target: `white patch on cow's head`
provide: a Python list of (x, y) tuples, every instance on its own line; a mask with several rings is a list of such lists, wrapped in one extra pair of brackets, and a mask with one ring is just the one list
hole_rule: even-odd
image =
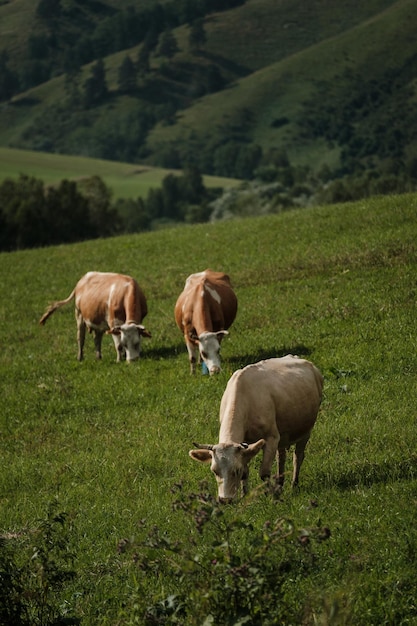
[(144, 326), (132, 322), (128, 322), (112, 328), (109, 332), (112, 334), (114, 342), (120, 358), (119, 360), (125, 357), (128, 362), (134, 361), (140, 358), (141, 340), (142, 336), (151, 337), (150, 333), (146, 330)]
[(213, 446), (208, 446), (204, 449), (190, 450), (189, 455), (195, 460), (206, 463), (211, 462), (211, 469), (216, 478), (218, 490), (218, 496), (219, 500), (224, 502), (231, 501), (238, 495), (241, 481), (246, 479), (248, 475), (248, 463), (264, 446), (266, 440), (262, 439), (252, 444), (220, 443)]
[(208, 285), (206, 285), (206, 288), (207, 290), (215, 301), (219, 304), (221, 303), (221, 298), (219, 293), (213, 288)]
[(216, 332), (205, 332), (200, 334), (197, 339), (199, 347), (200, 354), (209, 371), (210, 375), (220, 372), (221, 368), (220, 361), (220, 346), (223, 336), (228, 334), (228, 332), (224, 330)]

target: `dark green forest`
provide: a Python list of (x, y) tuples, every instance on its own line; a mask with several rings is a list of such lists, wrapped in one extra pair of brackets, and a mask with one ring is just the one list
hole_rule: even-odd
[(123, 234), (147, 231), (166, 224), (197, 223), (206, 221), (210, 214), (209, 204), (222, 190), (207, 189), (197, 168), (189, 166), (182, 176), (170, 174), (164, 178), (161, 189), (151, 189), (145, 199), (139, 198), (132, 200), (113, 199), (111, 191), (97, 175), (78, 182), (63, 180), (57, 187), (48, 187), (39, 179), (22, 174), (17, 180), (7, 179), (0, 185), (0, 252), (54, 245)]

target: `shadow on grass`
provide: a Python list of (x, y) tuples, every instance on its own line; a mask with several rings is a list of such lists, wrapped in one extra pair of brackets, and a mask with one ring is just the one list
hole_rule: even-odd
[[(287, 347), (285, 346), (278, 349), (271, 348), (265, 349), (260, 348), (251, 353), (229, 356), (223, 361), (240, 368), (252, 363), (265, 359), (281, 357), (290, 354), (296, 355), (303, 358), (307, 357), (311, 354), (312, 350), (303, 344)], [(141, 358), (158, 360), (161, 359), (174, 359), (183, 354), (187, 357), (187, 350), (184, 342), (180, 341), (174, 344), (157, 347), (152, 347), (149, 343), (142, 342)]]
[(182, 353), (186, 354), (187, 352), (186, 347), (184, 342), (181, 342), (167, 346), (153, 347), (143, 341), (141, 352), (141, 358), (158, 360), (163, 359), (172, 359), (176, 358)]
[(289, 354), (305, 358), (309, 356), (313, 350), (302, 344), (298, 345), (290, 346), (284, 346), (278, 349), (270, 348), (265, 349), (261, 348), (250, 353), (228, 357), (227, 362), (231, 364), (236, 365), (240, 368), (253, 363), (266, 359), (275, 358), (279, 358)]

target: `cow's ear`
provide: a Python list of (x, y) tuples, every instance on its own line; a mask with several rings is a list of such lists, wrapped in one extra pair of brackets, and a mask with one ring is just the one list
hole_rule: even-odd
[(119, 335), (121, 334), (121, 332), (120, 328), (114, 327), (106, 331), (106, 334)]
[[(247, 462), (255, 456), (264, 447), (265, 443), (266, 443), (264, 439), (261, 439), (256, 442), (252, 444), (250, 444), (243, 448), (242, 451), (243, 456)], [(243, 445), (245, 444), (240, 444)]]
[(229, 335), (229, 332), (225, 330), (221, 330), (216, 333), (217, 338), (219, 341), (220, 342), (225, 336)]
[(150, 332), (146, 330), (146, 328), (142, 325), (137, 325), (138, 330), (140, 335), (147, 338), (151, 338), (152, 336)]
[(197, 341), (198, 343), (199, 339), (198, 336), (194, 331), (190, 331), (189, 334), (189, 338), (193, 341)]
[(212, 454), (211, 451), (203, 449), (195, 449), (189, 451), (189, 456), (195, 460), (197, 461), (204, 462), (204, 463), (211, 462), (212, 458)]

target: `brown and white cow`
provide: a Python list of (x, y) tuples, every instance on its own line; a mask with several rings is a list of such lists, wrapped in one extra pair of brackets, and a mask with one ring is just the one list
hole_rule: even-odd
[(112, 334), (117, 354), (117, 361), (121, 361), (123, 357), (128, 361), (133, 361), (139, 359), (140, 353), (141, 336), (152, 337), (141, 323), (147, 313), (147, 306), (146, 299), (136, 280), (129, 276), (116, 273), (105, 273), (92, 271), (86, 274), (79, 280), (71, 294), (64, 300), (55, 302), (47, 308), (39, 323), (43, 326), (47, 320), (57, 309), (75, 299), (75, 313), (77, 324), (78, 354), (78, 360), (82, 361), (86, 329), (93, 333), (97, 359), (101, 359), (101, 351), (102, 337), (105, 332)]
[(230, 279), (227, 274), (206, 269), (205, 271), (193, 274), (187, 278), (184, 289), (178, 298), (175, 307), (175, 319), (178, 327), (183, 332), (189, 356), (191, 374), (195, 373), (198, 354), (211, 375), (220, 372), (220, 344), (236, 316), (237, 308), (237, 298), (231, 286)]
[(322, 398), (323, 378), (319, 370), (309, 361), (289, 355), (281, 358), (273, 358), (255, 363), (235, 372), (229, 380), (221, 401), (219, 443), (214, 445), (193, 444), (199, 449), (190, 450), (189, 454), (194, 460), (211, 463), (211, 468), (217, 479), (219, 501), (230, 501), (238, 494), (240, 483), (247, 494), (249, 471), (248, 462), (263, 448), (263, 458), (260, 468), (260, 476), (264, 481), (270, 477), (273, 460), (276, 455), (278, 467), (278, 485), (282, 487), (284, 480), (284, 471), (287, 448), (295, 443), (292, 486), (298, 485), (300, 468), (303, 461), (305, 448), (316, 420)]

